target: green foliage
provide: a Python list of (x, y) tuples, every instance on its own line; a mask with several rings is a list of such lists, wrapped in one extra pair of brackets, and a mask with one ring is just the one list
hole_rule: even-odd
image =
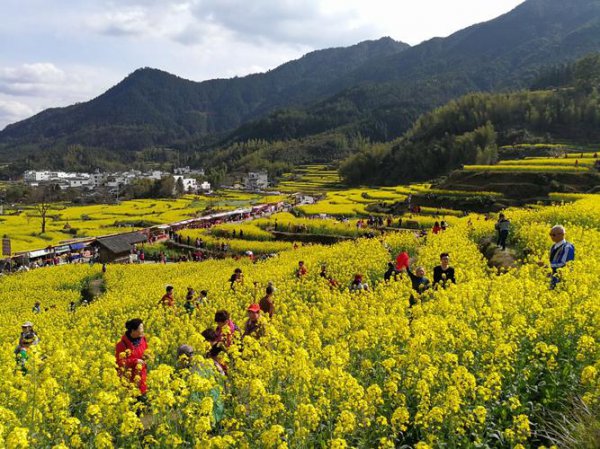
[[(401, 182), (430, 179), (467, 164), (487, 165), (495, 163), (498, 158), (498, 146), (504, 146), (502, 153), (520, 157), (532, 155), (553, 155), (565, 147), (548, 144), (521, 147), (523, 136), (542, 135), (548, 140), (591, 141), (600, 140), (600, 93), (595, 87), (583, 89), (578, 77), (585, 76), (592, 80), (596, 78), (588, 71), (593, 67), (600, 73), (600, 64), (583, 63), (574, 63), (574, 73), (584, 73), (573, 78), (574, 85), (556, 90), (534, 91), (524, 91), (508, 94), (470, 94), (420, 117), (409, 131), (394, 145), (383, 151), (379, 148), (372, 148), (342, 163), (340, 173), (344, 181), (354, 184), (366, 183), (396, 184)], [(585, 58), (595, 61), (599, 58)], [(578, 69), (582, 65), (586, 70)]]

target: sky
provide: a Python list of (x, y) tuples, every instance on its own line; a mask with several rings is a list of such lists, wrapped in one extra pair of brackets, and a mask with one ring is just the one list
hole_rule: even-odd
[(524, 0), (220, 0), (0, 0), (0, 128), (51, 107), (59, 107), (89, 100), (99, 95), (140, 67), (154, 67), (194, 81), (245, 75), (265, 71), (317, 49), (352, 45), (362, 41), (387, 36), (414, 46), (433, 37), (444, 37), (473, 24), (490, 20), (511, 10)]

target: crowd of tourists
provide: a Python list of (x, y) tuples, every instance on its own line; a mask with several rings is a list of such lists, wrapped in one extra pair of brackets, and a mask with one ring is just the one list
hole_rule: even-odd
[[(243, 347), (245, 339), (250, 338), (259, 340), (267, 334), (266, 322), (276, 314), (274, 295), (277, 289), (270, 281), (264, 290), (264, 294), (259, 296), (260, 286), (254, 282), (254, 300), (246, 307), (246, 321), (240, 329), (226, 309), (217, 310), (214, 316), (214, 327), (206, 328), (201, 334), (208, 344), (203, 356), (214, 368), (214, 375), (225, 377), (235, 367), (229, 366), (223, 353), (228, 353), (236, 343)], [(457, 283), (455, 270), (450, 264), (450, 254), (446, 252), (440, 254), (440, 263), (433, 268), (433, 280), (428, 279), (425, 267), (412, 265), (410, 255), (403, 250), (387, 266), (382, 278), (386, 283), (406, 279), (410, 282), (412, 292), (408, 301), (409, 309), (425, 299), (425, 293), (432, 289), (442, 289)], [(119, 376), (136, 386), (139, 392), (139, 401), (145, 404), (147, 389), (147, 355), (148, 343), (145, 336), (144, 321), (140, 318), (133, 318), (125, 323), (125, 332), (115, 346), (115, 359)], [(565, 227), (556, 224), (549, 232), (553, 243), (550, 249), (549, 263), (539, 262), (539, 266), (551, 268), (550, 288), (554, 290), (560, 281), (559, 270), (575, 259), (575, 250), (573, 244), (565, 240)], [(23, 324), (15, 352), (17, 370), (27, 374), (31, 348), (38, 344), (40, 339), (34, 329), (33, 323), (28, 321)], [(209, 305), (209, 292), (202, 289), (198, 294), (193, 287), (188, 287), (181, 307), (186, 313), (193, 314)], [(200, 370), (200, 365), (194, 361), (194, 349), (189, 343), (181, 343), (176, 350), (178, 368)], [(347, 286), (351, 293), (370, 292), (371, 288), (362, 273), (356, 273)], [(166, 309), (178, 307), (174, 286), (168, 285), (158, 304)], [(244, 274), (241, 268), (236, 268), (228, 280), (230, 290), (235, 293), (244, 283)], [(319, 276), (332, 289), (345, 288), (328, 272), (327, 264), (322, 264)], [(501, 214), (497, 224), (499, 247), (505, 245), (510, 227), (502, 224), (509, 221)], [(294, 270), (294, 277), (301, 283), (308, 277), (309, 268), (302, 259)], [(215, 405), (214, 414), (222, 414), (222, 402), (219, 398), (219, 392), (215, 390), (213, 399)], [(37, 301), (33, 308), (33, 313), (42, 313), (41, 303)]]

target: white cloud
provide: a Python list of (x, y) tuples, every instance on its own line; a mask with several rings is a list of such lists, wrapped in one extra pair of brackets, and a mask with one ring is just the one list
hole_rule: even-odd
[(471, 24), (492, 18), (516, 6), (523, 0), (456, 0), (452, 2), (437, 0), (230, 0), (78, 0), (75, 8), (72, 0), (2, 0), (3, 25), (0, 29), (0, 97), (4, 102), (0, 127), (7, 123), (9, 116), (19, 119), (48, 107), (57, 107), (88, 100), (100, 94), (140, 66), (155, 67), (194, 80), (239, 76), (270, 69), (313, 50), (354, 44), (364, 40), (387, 36), (413, 44), (434, 36), (443, 36)]
[(42, 62), (10, 67), (0, 67), (0, 129), (8, 124), (28, 117), (47, 108), (65, 106), (78, 102), (89, 100), (117, 82), (122, 76), (107, 70), (90, 67), (74, 65), (59, 67), (52, 63)]
[(34, 111), (31, 107), (21, 102), (13, 100), (5, 99), (0, 97), (0, 131), (6, 125), (10, 123), (14, 122), (32, 115)]
[(0, 68), (0, 92), (13, 95), (22, 96), (39, 95), (57, 86), (63, 85), (67, 78), (65, 73), (53, 64), (49, 63), (35, 63), (33, 64), (25, 64), (15, 67), (8, 67)]

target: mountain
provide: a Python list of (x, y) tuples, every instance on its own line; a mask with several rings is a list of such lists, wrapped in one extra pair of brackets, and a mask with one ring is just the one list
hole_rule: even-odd
[[(279, 156), (288, 157), (291, 151), (276, 152), (265, 150), (264, 144), (244, 146), (249, 141), (284, 142), (293, 139), (312, 142), (309, 149), (297, 151), (293, 160), (310, 161), (344, 157), (363, 145), (362, 137), (374, 142), (387, 142), (401, 136), (421, 114), (469, 92), (507, 91), (527, 87), (549, 66), (568, 62), (600, 49), (600, 0), (527, 0), (515, 9), (491, 21), (471, 26), (446, 38), (435, 38), (413, 47), (386, 38), (349, 47), (317, 51), (265, 73), (238, 78), (195, 83), (152, 69), (140, 69), (95, 100), (65, 108), (48, 110), (21, 122), (8, 126), (0, 134), (0, 157), (33, 154), (39, 164), (54, 160), (39, 151), (53, 148), (53, 158), (70, 145), (80, 145), (89, 151), (78, 159), (89, 160), (89, 153), (118, 155), (121, 160), (130, 160), (135, 152), (157, 146), (176, 148), (196, 162), (209, 157), (220, 164), (229, 164), (222, 156), (252, 161), (251, 165), (259, 166), (266, 161), (275, 165)], [(327, 151), (318, 151), (318, 144), (324, 144)], [(348, 139), (360, 143), (347, 146)], [(244, 155), (234, 152), (243, 147)]]
[(387, 38), (374, 41), (366, 41), (350, 47), (315, 51), (268, 72), (239, 78), (213, 80), (202, 82), (189, 81), (159, 70), (146, 68), (137, 70), (111, 89), (93, 100), (64, 108), (48, 109), (29, 119), (7, 126), (0, 134), (0, 144), (19, 145), (30, 143), (54, 145), (58, 142), (104, 148), (136, 150), (157, 144), (164, 145), (195, 137), (220, 133), (233, 129), (242, 123), (265, 114), (279, 107), (304, 104), (336, 92), (336, 81), (340, 77), (372, 59), (393, 54), (406, 49), (409, 45)]
[[(394, 185), (407, 182), (429, 180), (449, 173), (465, 164), (488, 164), (496, 162), (499, 156), (498, 147), (511, 147), (512, 158), (525, 156), (516, 150), (523, 144), (537, 144), (530, 146), (543, 153), (555, 143), (567, 142), (588, 145), (600, 141), (600, 54), (594, 54), (581, 59), (572, 64), (549, 71), (557, 76), (547, 89), (518, 91), (509, 93), (470, 93), (421, 116), (402, 137), (386, 147), (369, 146), (353, 154), (341, 164), (340, 173), (347, 184), (387, 184)], [(600, 175), (587, 173), (590, 183), (600, 184)], [(548, 76), (544, 73), (541, 79), (548, 80)]]
[[(343, 126), (377, 141), (390, 140), (403, 134), (420, 114), (469, 92), (482, 91), (505, 91), (528, 87), (544, 67), (573, 60), (593, 52), (600, 51), (600, 0), (528, 0), (510, 12), (490, 21), (472, 26), (444, 38), (435, 38), (397, 54), (380, 57), (342, 77), (339, 83), (345, 90), (321, 102), (300, 110), (277, 112), (254, 123), (246, 123), (233, 137), (237, 139), (265, 138), (270, 135), (280, 139), (299, 138), (339, 126)], [(287, 124), (288, 115), (292, 117), (293, 127)]]

